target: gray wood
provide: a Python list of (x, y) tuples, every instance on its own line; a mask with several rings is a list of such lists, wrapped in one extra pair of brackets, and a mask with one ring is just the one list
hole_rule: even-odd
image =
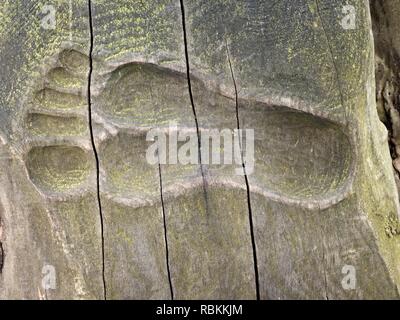
[[(45, 1), (2, 1), (0, 11), (0, 298), (28, 299), (234, 299), (347, 299), (399, 298), (399, 205), (387, 139), (388, 135), (376, 112), (374, 58), (376, 63), (378, 113), (389, 129), (392, 154), (397, 159), (397, 99), (386, 96), (391, 87), (397, 93), (396, 60), (399, 41), (395, 16), (399, 3), (372, 2), (373, 28), (367, 1), (351, 0), (245, 1), (165, 0), (149, 1), (123, 0), (63, 1), (55, 4), (57, 21), (55, 30), (45, 30), (41, 25)], [(152, 129), (168, 130), (170, 124), (199, 136), (211, 129), (255, 129), (255, 167), (253, 173), (245, 162), (245, 175), (236, 174), (243, 164), (227, 165), (191, 164), (150, 164), (146, 158), (146, 134)], [(341, 24), (345, 4), (355, 7), (356, 29), (346, 30)], [(342, 287), (344, 266), (354, 266), (357, 286), (352, 291)], [(56, 277), (54, 289), (42, 287), (53, 269)], [(196, 141), (198, 152), (206, 148)], [(375, 53), (372, 29), (375, 33)]]

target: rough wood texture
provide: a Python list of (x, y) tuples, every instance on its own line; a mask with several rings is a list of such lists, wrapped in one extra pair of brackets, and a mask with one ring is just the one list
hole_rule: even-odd
[[(57, 298), (61, 299), (72, 298), (101, 299), (103, 295), (101, 276), (101, 242), (93, 156), (88, 132), (87, 79), (89, 64), (88, 58), (90, 34), (88, 27), (88, 7), (86, 1), (74, 1), (71, 20), (68, 0), (54, 5), (57, 13), (56, 30), (45, 30), (41, 27), (42, 9), (48, 1), (1, 1), (1, 45), (0, 49), (1, 81), (1, 122), (2, 134), (1, 159), (3, 170), (1, 170), (2, 240), (5, 256), (5, 262), (2, 274), (0, 296), (5, 298), (50, 299)], [(47, 264), (55, 267), (57, 279), (57, 290), (43, 290), (42, 282)]]
[[(40, 24), (41, 10), (47, 1), (3, 1), (0, 5), (0, 124), (1, 128), (0, 213), (0, 298), (60, 299), (293, 299), (398, 298), (400, 284), (398, 222), (399, 207), (385, 129), (376, 112), (372, 28), (368, 2), (356, 0), (207, 1), (203, 0), (124, 0), (60, 1), (56, 2), (57, 22), (55, 30), (43, 30)], [(244, 175), (237, 175), (231, 165), (151, 165), (146, 160), (146, 133), (153, 128), (168, 128), (170, 123), (198, 134), (210, 129), (255, 129), (255, 172), (243, 165)], [(356, 9), (356, 30), (344, 30), (340, 24), (343, 6), (349, 4)], [(342, 268), (346, 265), (355, 266), (357, 283), (354, 290), (344, 290)], [(43, 289), (44, 266), (53, 266), (57, 276), (55, 288)]]
[(397, 17), (400, 13), (400, 2), (396, 0), (388, 1), (380, 1), (376, 0), (371, 2), (371, 11), (373, 23), (373, 29), (375, 42), (376, 96), (378, 112), (381, 120), (386, 126), (389, 132), (389, 142), (391, 154), (393, 162), (395, 177), (399, 192), (400, 190), (400, 181), (399, 177), (400, 165), (400, 161), (399, 157), (400, 151), (399, 147), (400, 143), (400, 94), (399, 90), (400, 86), (400, 68), (399, 64), (400, 50), (400, 24)]

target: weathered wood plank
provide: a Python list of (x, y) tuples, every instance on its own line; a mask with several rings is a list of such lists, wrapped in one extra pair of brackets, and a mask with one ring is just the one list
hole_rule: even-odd
[[(397, 208), (393, 179), (388, 171), (378, 179), (380, 170), (374, 158), (372, 166), (367, 159), (373, 154), (379, 154), (384, 163), (390, 163), (385, 142), (377, 140), (383, 133), (374, 111), (373, 95), (364, 88), (373, 86), (372, 47), (367, 2), (350, 2), (355, 9), (357, 21), (356, 30), (345, 30), (341, 25), (345, 1), (256, 1), (227, 3), (223, 1), (200, 1), (184, 1), (187, 12), (188, 45), (192, 71), (199, 79), (215, 79), (226, 95), (238, 99), (240, 128), (255, 130), (255, 170), (248, 176), (257, 250), (261, 297), (274, 299), (311, 297), (316, 298), (369, 298), (383, 296), (397, 297), (397, 291), (392, 281), (399, 276), (395, 269), (394, 256), (394, 241), (385, 236), (384, 222)], [(347, 264), (356, 267), (358, 281), (356, 291), (344, 290), (341, 284), (342, 268)], [(378, 203), (383, 203), (385, 216), (378, 220), (371, 210)], [(367, 194), (366, 185), (378, 187), (383, 193)], [(375, 138), (374, 151), (364, 149)], [(368, 167), (374, 174), (365, 174)], [(369, 227), (365, 222), (368, 218), (372, 222)], [(227, 54), (230, 61), (231, 71), (227, 62)]]
[[(116, 5), (97, 2), (94, 7), (95, 60), (105, 61), (104, 69), (118, 67), (104, 84), (99, 76), (94, 82), (99, 82), (99, 97), (94, 104), (94, 110), (103, 126), (113, 126), (117, 131), (126, 132), (122, 150), (113, 149), (112, 153), (101, 147), (100, 158), (104, 177), (102, 181), (102, 198), (123, 202), (125, 196), (125, 204), (141, 207), (148, 202), (153, 203), (147, 214), (148, 219), (156, 226), (155, 234), (149, 234), (147, 242), (164, 240), (162, 222), (160, 196), (156, 178), (158, 167), (145, 164), (145, 133), (152, 128), (168, 128), (169, 123), (176, 124), (177, 128), (196, 129), (189, 93), (188, 82), (186, 76), (186, 63), (180, 1), (126, 2)], [(164, 208), (172, 285), (176, 298), (255, 298), (255, 288), (247, 216), (247, 205), (245, 191), (224, 191), (223, 187), (204, 187), (199, 165), (188, 166), (167, 164), (161, 167), (162, 188), (165, 194)], [(127, 266), (119, 270), (121, 279), (132, 279), (132, 283), (145, 281), (140, 275), (135, 279), (128, 272), (128, 268), (134, 268), (133, 263), (153, 271), (148, 276), (152, 284), (147, 290), (152, 290), (163, 278), (165, 291), (163, 297), (168, 297), (167, 290), (165, 262), (160, 258), (154, 267), (150, 267), (155, 255), (160, 257), (166, 252), (161, 243), (155, 253), (145, 253), (127, 246), (124, 250), (117, 250), (118, 246), (136, 236), (130, 230), (125, 240), (116, 237), (115, 229), (127, 223), (115, 213), (111, 203), (105, 213), (106, 257), (108, 267), (114, 262), (110, 259), (127, 259)], [(134, 214), (128, 205), (126, 212), (130, 225), (142, 224), (144, 216)], [(106, 163), (119, 152), (125, 157), (126, 148), (132, 148), (132, 158)], [(118, 181), (112, 172), (129, 176), (129, 187), (123, 186), (124, 181)], [(234, 122), (235, 109), (230, 100), (230, 128)], [(131, 297), (147, 297), (146, 293), (132, 289)], [(200, 121), (200, 127), (215, 127), (205, 119)], [(107, 144), (107, 136), (116, 134), (110, 131), (103, 136), (101, 144)], [(200, 117), (207, 115), (207, 109), (201, 110)], [(229, 269), (221, 269), (221, 265), (229, 265)], [(118, 165), (117, 161), (124, 162), (124, 168)], [(218, 119), (223, 120), (225, 115), (220, 114)], [(105, 30), (117, 30), (111, 34)], [(117, 140), (122, 141), (120, 133)], [(143, 237), (135, 241), (144, 241)], [(220, 106), (215, 110), (220, 113)], [(209, 107), (206, 101), (204, 107)]]
[[(112, 2), (104, 0), (52, 1), (3, 0), (0, 4), (0, 183), (0, 298), (49, 299), (254, 299), (259, 294), (262, 299), (398, 298), (400, 281), (398, 223), (399, 207), (385, 131), (375, 112), (372, 30), (367, 1), (346, 0), (251, 1), (159, 0), (155, 1), (123, 0)], [(206, 150), (201, 137), (213, 129), (239, 129), (255, 129), (255, 166), (253, 172), (250, 161), (245, 163), (245, 176), (238, 174), (243, 164), (209, 164), (201, 153), (202, 164), (153, 164), (145, 157), (151, 142), (145, 140), (151, 129), (161, 129), (170, 139), (179, 131), (194, 134), (196, 151)], [(344, 6), (354, 8), (355, 28), (343, 28)], [(354, 268), (356, 283), (354, 290), (346, 290), (343, 282), (349, 267)], [(54, 29), (51, 14), (54, 8)]]
[(1, 75), (0, 98), (0, 117), (2, 144), (1, 149), (1, 216), (2, 228), (1, 241), (4, 249), (5, 261), (1, 276), (0, 298), (46, 299), (101, 299), (103, 295), (101, 272), (101, 240), (99, 216), (96, 198), (94, 160), (88, 132), (87, 99), (86, 95), (87, 85), (89, 38), (87, 1), (60, 1), (53, 3), (46, 1), (22, 1), (2, 1), (0, 13), (0, 61)]

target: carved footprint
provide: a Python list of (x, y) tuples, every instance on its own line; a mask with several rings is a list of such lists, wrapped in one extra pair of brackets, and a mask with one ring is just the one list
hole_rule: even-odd
[[(195, 128), (185, 88), (186, 79), (184, 74), (174, 70), (148, 63), (126, 63), (109, 72), (105, 86), (94, 98), (94, 114), (104, 127), (115, 128), (97, 141), (99, 150), (102, 155), (102, 184), (104, 193), (112, 198), (135, 199), (140, 203), (144, 201), (159, 201), (157, 187), (159, 182), (154, 168), (145, 161), (146, 148), (145, 133), (151, 128), (166, 128), (172, 120), (181, 128)], [(337, 201), (343, 196), (351, 174), (352, 161), (349, 141), (336, 125), (319, 117), (287, 108), (266, 106), (261, 103), (241, 101), (246, 115), (245, 127), (255, 129), (255, 172), (250, 178), (253, 187), (251, 192), (257, 192), (280, 201), (305, 205), (328, 205)], [(88, 127), (86, 118), (87, 106), (86, 88), (88, 57), (74, 50), (64, 50), (59, 54), (57, 62), (46, 74), (44, 86), (35, 92), (32, 105), (27, 114), (26, 121), (31, 147), (27, 155), (26, 163), (31, 180), (41, 190), (48, 193), (77, 192), (85, 185), (93, 168), (87, 136)], [(201, 129), (216, 128), (223, 129), (229, 127), (226, 117), (235, 106), (232, 100), (218, 92), (204, 86), (200, 80), (194, 78), (193, 85), (198, 94), (195, 98), (198, 106)], [(171, 166), (164, 177), (172, 189), (179, 185), (184, 188), (190, 187), (190, 183), (183, 185), (198, 175), (195, 166), (178, 166), (182, 172), (176, 173)], [(235, 181), (236, 177), (227, 168), (219, 168), (212, 174)]]

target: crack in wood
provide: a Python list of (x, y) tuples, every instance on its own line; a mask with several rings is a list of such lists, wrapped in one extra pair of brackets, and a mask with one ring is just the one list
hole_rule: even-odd
[(0, 242), (0, 273), (1, 275), (3, 270), (4, 264), (4, 251), (2, 242)]
[(193, 113), (196, 129), (198, 144), (198, 148), (199, 152), (198, 154), (201, 174), (203, 182), (203, 191), (205, 199), (206, 209), (207, 215), (209, 212), (209, 207), (207, 191), (207, 181), (205, 175), (204, 168), (202, 162), (202, 147), (201, 145), (200, 130), (196, 110), (194, 102), (193, 93), (191, 82), (190, 69), (190, 63), (189, 59), (188, 46), (186, 26), (185, 13), (184, 0), (180, 0), (181, 13), (182, 19), (183, 36), (185, 53), (186, 70), (188, 86), (189, 95)]
[[(242, 142), (241, 138), (239, 136), (239, 145), (244, 176), (246, 186), (247, 202), (249, 219), (249, 223), (251, 240), (253, 254), (254, 266), (255, 279), (256, 291), (256, 296), (257, 300), (260, 300), (259, 278), (258, 265), (257, 252), (254, 229), (253, 218), (251, 203), (251, 199), (249, 182), (243, 155)], [(237, 127), (240, 135), (240, 129), (239, 106), (239, 100), (236, 80), (234, 74), (234, 72), (230, 57), (229, 47), (226, 41), (226, 48), (229, 67), (234, 87), (235, 97), (235, 106)]]
[(93, 130), (92, 119), (92, 114), (91, 89), (93, 66), (93, 53), (94, 41), (93, 28), (92, 5), (91, 0), (88, 0), (89, 24), (90, 38), (89, 61), (88, 84), (87, 90), (88, 108), (88, 116), (90, 136), (91, 142), (96, 164), (96, 177), (97, 199), (99, 208), (101, 235), (102, 266), (102, 276), (103, 288), (104, 300), (107, 300), (107, 292), (105, 272), (105, 250), (104, 227), (104, 219), (102, 210), (102, 206), (100, 192), (100, 166), (98, 153), (96, 147)]
[(162, 174), (161, 170), (161, 166), (159, 163), (158, 168), (159, 175), (160, 189), (160, 194), (162, 210), (163, 221), (164, 233), (165, 248), (166, 254), (166, 262), (167, 272), (169, 284), (170, 292), (171, 296), (171, 300), (174, 300), (174, 293), (170, 269), (169, 253), (168, 240), (167, 228), (166, 217), (166, 212), (164, 203), (163, 190)]

